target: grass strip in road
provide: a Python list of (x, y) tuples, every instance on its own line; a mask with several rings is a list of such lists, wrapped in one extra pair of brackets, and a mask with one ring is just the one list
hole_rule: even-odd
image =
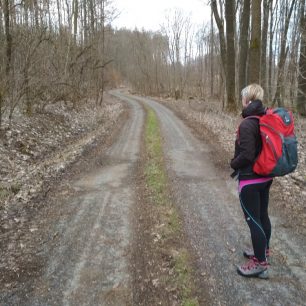
[(193, 281), (190, 259), (188, 252), (182, 241), (183, 233), (181, 224), (178, 213), (171, 200), (169, 192), (167, 175), (163, 156), (162, 141), (159, 124), (156, 114), (151, 108), (147, 107), (147, 117), (145, 131), (145, 164), (144, 169), (145, 181), (150, 197), (150, 202), (154, 207), (154, 212), (156, 219), (154, 230), (154, 251), (160, 251), (164, 254), (168, 254), (168, 256), (161, 256), (161, 258), (167, 258), (167, 263), (161, 261), (159, 265), (169, 267), (164, 271), (168, 272), (161, 275), (159, 281), (166, 290), (175, 296), (177, 296), (180, 303), (185, 306), (195, 306), (200, 304), (195, 296), (195, 285)]

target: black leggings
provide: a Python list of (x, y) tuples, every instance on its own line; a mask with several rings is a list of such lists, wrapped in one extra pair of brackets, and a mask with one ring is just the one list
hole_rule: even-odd
[(268, 214), (269, 192), (272, 182), (272, 180), (267, 182), (247, 185), (243, 187), (239, 195), (242, 208), (248, 225), (250, 229), (252, 242), (255, 256), (259, 261), (266, 261), (266, 251), (269, 247), (269, 243), (271, 235), (271, 225), (270, 220)]

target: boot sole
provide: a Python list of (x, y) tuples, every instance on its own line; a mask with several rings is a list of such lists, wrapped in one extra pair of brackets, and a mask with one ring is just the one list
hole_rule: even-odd
[(268, 270), (266, 270), (253, 274), (245, 274), (240, 271), (238, 267), (237, 269), (237, 273), (242, 276), (250, 278), (254, 277), (252, 278), (268, 279), (269, 277)]

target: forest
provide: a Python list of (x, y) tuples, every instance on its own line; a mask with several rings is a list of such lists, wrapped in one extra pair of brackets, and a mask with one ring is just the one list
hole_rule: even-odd
[[(139, 0), (0, 0), (0, 305), (237, 305), (304, 305), (306, 298), (306, 208), (306, 0), (156, 0), (150, 2)], [(293, 157), (294, 171), (285, 176), (259, 175), (252, 168), (262, 148), (255, 120), (244, 121), (246, 129), (239, 128), (243, 122), (241, 90), (251, 83), (259, 83), (264, 90), (263, 104), (272, 108), (285, 107), (293, 113), (294, 123), (286, 116), (284, 121), (290, 131), (288, 138), (272, 128), (282, 140), (279, 145), (260, 129), (262, 139), (273, 155), (275, 170), (283, 161), (283, 156)], [(165, 11), (154, 31), (149, 28), (115, 26), (122, 16), (135, 16), (129, 9), (142, 5), (141, 16), (155, 20), (158, 4)], [(234, 178), (231, 161), (241, 153), (241, 177)], [(193, 4), (204, 4), (200, 19), (186, 10)], [(247, 111), (260, 104), (259, 116), (265, 112), (260, 103), (242, 99)], [(179, 9), (170, 5), (174, 3), (186, 5)], [(256, 255), (260, 242), (262, 259)], [(272, 164), (268, 155), (263, 164)], [(283, 151), (289, 139), (288, 150)]]
[(16, 112), (29, 117), (35, 112), (43, 112), (46, 105), (60, 102), (76, 108), (90, 99), (96, 102), (97, 107), (103, 103), (103, 94), (106, 89), (126, 84), (135, 92), (146, 95), (179, 98), (217, 99), (223, 111), (236, 112), (239, 107), (240, 90), (249, 83), (255, 82), (261, 84), (265, 91), (265, 101), (272, 106), (286, 106), (302, 115), (306, 115), (306, 57), (306, 23), (305, 0), (212, 0), (208, 2), (212, 20), (204, 21), (202, 26), (194, 26), (191, 16), (179, 10), (174, 10), (167, 13), (159, 32), (153, 32), (142, 29), (117, 29), (112, 26), (112, 22), (120, 13), (110, 0), (0, 0), (0, 125), (4, 118), (11, 119)]

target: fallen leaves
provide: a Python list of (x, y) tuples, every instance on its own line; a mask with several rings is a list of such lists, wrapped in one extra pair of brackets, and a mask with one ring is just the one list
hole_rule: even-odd
[[(69, 165), (75, 161), (83, 154), (84, 148), (94, 143), (97, 135), (106, 134), (112, 125), (116, 122), (123, 110), (122, 104), (113, 99), (109, 104), (105, 103), (102, 108), (95, 108), (93, 102), (84, 105), (83, 109), (79, 111), (68, 109), (61, 103), (48, 106), (45, 114), (35, 114), (31, 117), (27, 117), (17, 113), (17, 115), (12, 121), (10, 126), (8, 119), (4, 120), (2, 127), (3, 132), (0, 141), (0, 173), (1, 177), (0, 190), (0, 203), (4, 207), (15, 201), (26, 203), (37, 194), (43, 191), (43, 183), (62, 174)], [(4, 217), (1, 213), (0, 220)]]

